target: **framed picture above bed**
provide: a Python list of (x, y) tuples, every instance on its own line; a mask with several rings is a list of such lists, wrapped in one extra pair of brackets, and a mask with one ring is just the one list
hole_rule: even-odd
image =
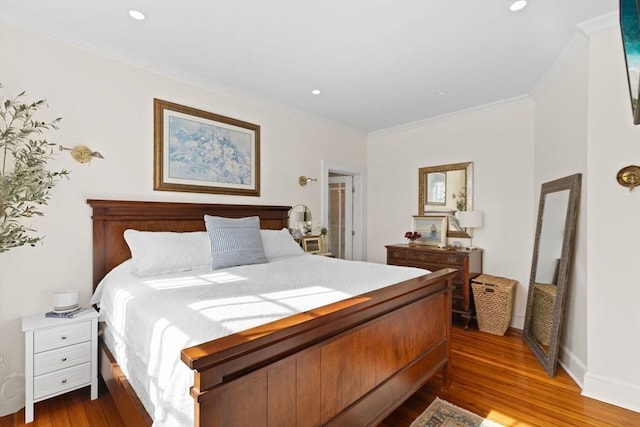
[(228, 117), (154, 98), (154, 190), (207, 193), (252, 196), (260, 196), (260, 126)]
[(312, 253), (323, 253), (322, 241), (320, 236), (304, 236), (302, 239), (302, 247), (305, 252)]

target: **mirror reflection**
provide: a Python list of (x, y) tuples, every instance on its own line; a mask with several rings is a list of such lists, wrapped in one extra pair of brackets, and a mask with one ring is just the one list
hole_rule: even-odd
[(473, 210), (472, 200), (473, 188), (473, 166), (472, 162), (459, 163), (419, 168), (419, 202), (418, 215), (424, 215), (430, 213), (449, 214), (449, 224), (448, 237), (470, 237), (470, 230), (462, 229), (454, 215), (458, 211)]
[(534, 247), (523, 338), (551, 377), (555, 374), (564, 304), (571, 263), (571, 257), (576, 224), (581, 175), (577, 174), (543, 184), (541, 190), (537, 226)]
[(312, 225), (312, 216), (311, 211), (305, 204), (297, 204), (290, 209), (288, 213), (288, 228), (294, 239), (298, 240), (302, 238), (302, 236), (310, 233)]

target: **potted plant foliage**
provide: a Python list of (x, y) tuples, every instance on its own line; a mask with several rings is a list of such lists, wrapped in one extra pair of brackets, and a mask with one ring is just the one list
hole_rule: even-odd
[(51, 189), (64, 177), (68, 177), (68, 170), (51, 171), (46, 163), (55, 156), (55, 144), (48, 142), (43, 136), (44, 130), (57, 129), (61, 118), (48, 122), (36, 120), (34, 116), (40, 109), (47, 106), (46, 101), (42, 99), (32, 102), (24, 102), (25, 91), (12, 98), (0, 96), (0, 190), (0, 253), (9, 251), (10, 249), (28, 244), (33, 246), (44, 237), (35, 235), (36, 231), (23, 223), (24, 219), (36, 216), (42, 216), (41, 207), (49, 201)]

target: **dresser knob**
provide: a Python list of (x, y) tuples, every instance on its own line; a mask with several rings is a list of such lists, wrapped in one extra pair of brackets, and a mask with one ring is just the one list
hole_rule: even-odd
[(67, 382), (67, 379), (62, 379), (61, 383), (64, 384)]
[(66, 362), (67, 361), (67, 357), (63, 357), (61, 360), (62, 362)]

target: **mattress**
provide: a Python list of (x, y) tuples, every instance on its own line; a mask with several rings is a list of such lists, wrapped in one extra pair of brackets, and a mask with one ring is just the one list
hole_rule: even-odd
[(271, 259), (269, 263), (234, 267), (221, 270), (201, 269), (178, 273), (146, 277), (138, 277), (132, 274), (130, 260), (113, 269), (100, 283), (90, 303), (99, 304), (104, 342), (114, 356), (157, 427), (193, 425), (193, 400), (189, 394), (189, 389), (193, 382), (193, 372), (179, 360), (182, 349), (345, 299), (426, 274), (426, 270), (338, 259), (305, 254)]

